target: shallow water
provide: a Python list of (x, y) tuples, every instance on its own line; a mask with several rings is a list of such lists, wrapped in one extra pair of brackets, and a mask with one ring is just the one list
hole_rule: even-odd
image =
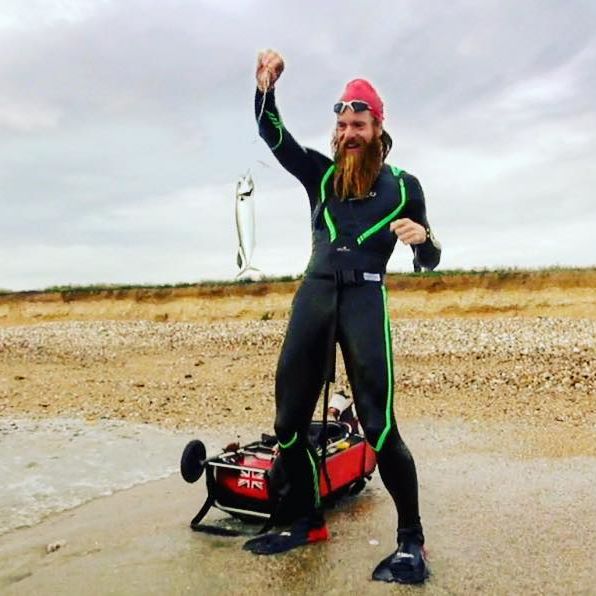
[[(181, 451), (189, 437), (188, 433), (168, 431), (148, 425), (133, 424), (120, 421), (99, 421), (92, 424), (78, 419), (57, 419), (42, 421), (0, 419), (0, 479), (0, 535), (14, 528), (35, 524), (48, 514), (72, 508), (97, 497), (109, 495), (116, 491), (168, 476), (178, 470)], [(210, 446), (214, 439), (203, 434), (202, 439)]]
[[(370, 580), (370, 573), (379, 560), (395, 549), (395, 510), (377, 474), (360, 495), (346, 499), (327, 514), (332, 540), (274, 557), (257, 557), (241, 549), (245, 538), (224, 538), (191, 532), (187, 525), (205, 499), (205, 479), (189, 486), (178, 476), (123, 491), (107, 499), (96, 499), (72, 512), (53, 516), (37, 526), (7, 533), (0, 541), (0, 592), (8, 594), (77, 593), (84, 584), (88, 594), (338, 594), (422, 593), (429, 594), (525, 594), (593, 594), (596, 581), (593, 561), (596, 548), (596, 501), (592, 484), (596, 473), (596, 458), (589, 454), (570, 457), (531, 457), (514, 445), (512, 439), (534, 441), (534, 434), (526, 436), (523, 425), (475, 425), (461, 421), (427, 420), (403, 423), (402, 431), (417, 461), (422, 512), (433, 574), (424, 589), (380, 585)], [(52, 554), (46, 554), (45, 544), (62, 540), (65, 546)], [(225, 515), (213, 509), (206, 518), (206, 523), (218, 523)], [(218, 442), (233, 434), (227, 430)], [(173, 450), (178, 461), (179, 449)]]

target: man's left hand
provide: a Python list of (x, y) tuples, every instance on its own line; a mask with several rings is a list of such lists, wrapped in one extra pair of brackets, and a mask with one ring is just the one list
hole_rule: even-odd
[(390, 223), (390, 230), (395, 233), (401, 242), (406, 245), (415, 245), (424, 243), (426, 241), (427, 237), (426, 229), (422, 225), (415, 222), (408, 218), (401, 218)]

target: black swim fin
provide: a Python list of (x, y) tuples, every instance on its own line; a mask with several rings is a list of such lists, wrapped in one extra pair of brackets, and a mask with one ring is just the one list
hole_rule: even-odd
[(298, 547), (317, 542), (324, 541), (329, 539), (329, 533), (324, 520), (320, 520), (314, 521), (310, 518), (301, 518), (292, 525), (290, 529), (282, 531), (267, 533), (247, 541), (242, 548), (255, 554), (268, 555), (276, 554), (288, 551)]

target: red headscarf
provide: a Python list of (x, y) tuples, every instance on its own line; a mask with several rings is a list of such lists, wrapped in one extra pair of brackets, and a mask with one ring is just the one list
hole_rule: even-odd
[(384, 118), (383, 103), (377, 92), (370, 82), (364, 79), (354, 79), (347, 84), (340, 100), (345, 101), (359, 100), (367, 102), (370, 107), (371, 114), (382, 123)]

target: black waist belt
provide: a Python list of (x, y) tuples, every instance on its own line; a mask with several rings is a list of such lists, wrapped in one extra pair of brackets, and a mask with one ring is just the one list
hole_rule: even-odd
[(338, 270), (334, 272), (327, 273), (309, 272), (306, 275), (307, 278), (320, 279), (335, 281), (338, 286), (353, 285), (360, 285), (366, 283), (378, 283), (382, 284), (384, 280), (384, 274), (377, 272), (371, 272), (349, 269), (351, 270)]

